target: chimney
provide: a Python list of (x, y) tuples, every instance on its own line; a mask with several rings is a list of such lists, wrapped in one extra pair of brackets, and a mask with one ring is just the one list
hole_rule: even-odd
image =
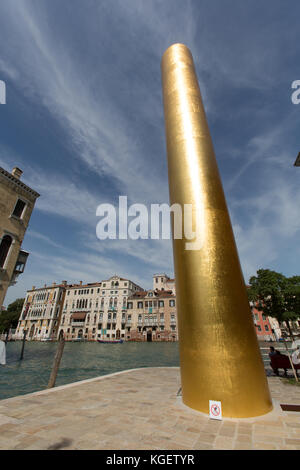
[(82, 285), (82, 281), (80, 281), (80, 287)]
[(15, 178), (20, 179), (21, 175), (22, 175), (23, 171), (17, 167), (14, 167), (12, 171), (12, 174)]
[(66, 286), (67, 285), (67, 281), (65, 280), (63, 280), (62, 283), (63, 286)]
[(54, 288), (56, 286), (56, 282), (53, 282), (52, 285)]
[(32, 291), (34, 291), (36, 287), (34, 286), (32, 286)]

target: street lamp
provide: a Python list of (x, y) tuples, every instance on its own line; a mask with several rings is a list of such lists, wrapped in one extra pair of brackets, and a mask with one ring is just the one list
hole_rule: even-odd
[(294, 164), (294, 166), (296, 166), (300, 167), (300, 151), (299, 153), (296, 160)]

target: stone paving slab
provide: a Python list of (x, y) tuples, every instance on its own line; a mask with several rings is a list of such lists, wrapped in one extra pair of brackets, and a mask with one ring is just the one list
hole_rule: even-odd
[(40, 450), (53, 449), (96, 449), (111, 450), (140, 449), (163, 450), (262, 449), (283, 449), (300, 450), (300, 413), (281, 411), (280, 403), (300, 404), (300, 388), (283, 382), (277, 377), (267, 377), (275, 409), (270, 413), (259, 418), (212, 420), (208, 417), (185, 406), (177, 395), (180, 385), (179, 367), (147, 368), (125, 371), (35, 393), (11, 398), (0, 401), (0, 449)]

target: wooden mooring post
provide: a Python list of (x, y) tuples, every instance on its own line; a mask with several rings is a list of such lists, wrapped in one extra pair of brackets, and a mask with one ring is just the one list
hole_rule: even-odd
[(22, 347), (21, 351), (20, 360), (23, 360), (24, 352), (25, 343), (26, 339), (27, 330), (24, 330), (23, 338), (22, 343)]
[(51, 374), (47, 388), (53, 388), (55, 385), (56, 379), (60, 364), (64, 348), (65, 342), (63, 335), (61, 335), (58, 341), (58, 345), (55, 357)]
[(285, 339), (284, 342), (287, 353), (293, 372), (296, 382), (299, 382), (296, 370), (295, 369), (293, 364), (292, 359), (288, 350), (288, 349)]

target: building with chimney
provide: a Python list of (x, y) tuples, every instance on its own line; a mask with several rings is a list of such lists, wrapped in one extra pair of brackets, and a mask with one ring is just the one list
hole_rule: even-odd
[[(143, 341), (147, 342), (178, 341), (178, 329), (175, 281), (165, 274), (153, 275), (153, 289), (146, 290), (130, 280), (116, 275), (102, 282), (69, 284), (65, 281), (40, 288), (33, 288), (27, 292), (25, 300), (16, 331), (13, 339), (22, 339), (26, 329), (28, 340), (46, 341), (57, 340), (62, 333), (66, 341), (89, 341), (122, 339), (126, 341)], [(250, 302), (254, 325), (258, 339), (262, 341), (276, 341), (282, 336), (281, 332), (282, 328), (275, 319), (265, 316), (259, 307), (258, 303)], [(296, 322), (295, 329), (299, 328), (300, 322)]]
[(153, 290), (163, 291), (166, 290), (171, 290), (176, 296), (176, 292), (175, 279), (171, 278), (165, 274), (154, 274), (153, 277)]
[(23, 240), (36, 200), (39, 196), (39, 194), (21, 181), (22, 170), (15, 167), (11, 173), (0, 167), (0, 308), (2, 308), (8, 287), (15, 284), (18, 276), (23, 273), (29, 253), (21, 249)]
[(125, 339), (127, 315), (127, 299), (135, 293), (143, 291), (142, 288), (130, 280), (115, 275), (107, 280), (95, 283), (70, 285), (67, 287), (60, 326), (60, 331), (62, 331), (67, 341), (82, 340), (96, 341), (98, 339)]
[(172, 290), (150, 290), (143, 292), (138, 292), (128, 298), (126, 328), (126, 340), (139, 341), (178, 341), (177, 319), (176, 302), (176, 297)]

